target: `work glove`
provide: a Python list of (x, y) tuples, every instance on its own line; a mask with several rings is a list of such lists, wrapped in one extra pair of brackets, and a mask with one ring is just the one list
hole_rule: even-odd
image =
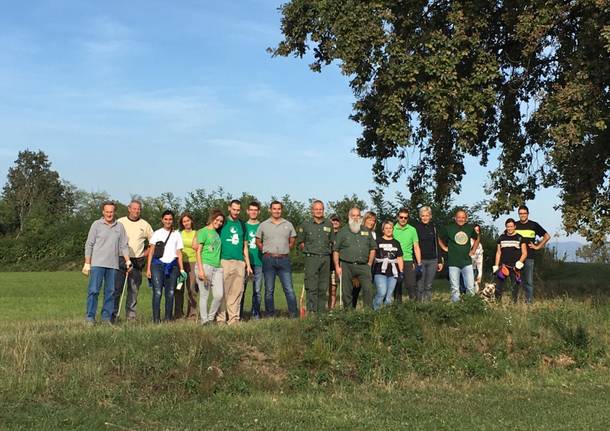
[(515, 265), (515, 268), (519, 270), (521, 270), (524, 266), (523, 262), (519, 261), (517, 261)]
[(131, 261), (130, 260), (125, 262), (126, 269), (128, 272), (132, 269), (133, 265)]
[(91, 267), (91, 265), (87, 263), (85, 263), (83, 267), (81, 272), (86, 276), (89, 276)]
[(185, 282), (187, 279), (188, 275), (186, 271), (181, 271), (179, 276), (178, 279), (179, 282)]
[(421, 264), (417, 264), (415, 268), (415, 272), (416, 276), (421, 276), (423, 273), (423, 266)]
[(498, 272), (499, 268), (499, 266), (495, 265), (492, 267), (492, 271), (494, 274)]

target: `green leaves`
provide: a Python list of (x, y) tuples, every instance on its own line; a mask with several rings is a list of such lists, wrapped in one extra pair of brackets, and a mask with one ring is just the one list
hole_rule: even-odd
[[(559, 187), (561, 191), (564, 228), (569, 232), (578, 232), (592, 240), (598, 240), (610, 231), (610, 184), (606, 179), (610, 170), (610, 136), (607, 125), (610, 120), (610, 10), (606, 2), (589, 0), (571, 2), (521, 1), (453, 1), (379, 0), (370, 2), (331, 0), (293, 0), (281, 7), (284, 39), (271, 52), (275, 55), (303, 56), (312, 49), (314, 56), (313, 70), (321, 71), (322, 66), (338, 61), (356, 97), (352, 119), (362, 126), (362, 134), (356, 143), (356, 154), (373, 161), (372, 170), (376, 182), (383, 186), (405, 177), (410, 191), (415, 194), (433, 190), (436, 199), (443, 200), (458, 190), (465, 172), (463, 160), (466, 155), (477, 157), (484, 167), (487, 163), (491, 149), (500, 148), (499, 167), (491, 173), (488, 190), (491, 195), (487, 209), (496, 217), (533, 198), (540, 187)], [(575, 203), (588, 201), (592, 210), (585, 210)]]

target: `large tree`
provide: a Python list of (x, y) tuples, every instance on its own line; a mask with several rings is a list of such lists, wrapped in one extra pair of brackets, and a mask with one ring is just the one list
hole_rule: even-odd
[(362, 126), (362, 135), (356, 142), (356, 154), (373, 160), (373, 174), (377, 183), (384, 186), (405, 176), (414, 200), (431, 190), (439, 203), (458, 190), (465, 171), (464, 157), (474, 155), (486, 167), (490, 156), (498, 156), (498, 166), (493, 168), (487, 185), (488, 195), (487, 210), (495, 216), (511, 211), (515, 206), (533, 199), (541, 187), (559, 187), (564, 228), (570, 233), (578, 232), (591, 240), (600, 242), (610, 230), (610, 48), (610, 2), (606, 0), (549, 1), (545, 0), (475, 0), (453, 1), (391, 0), (292, 0), (281, 6), (283, 40), (271, 51), (273, 55), (302, 57), (313, 53), (312, 70), (318, 71), (335, 61), (339, 62), (342, 73), (350, 77), (350, 85), (356, 98), (352, 118)]
[(53, 170), (46, 154), (41, 151), (24, 150), (19, 152), (17, 159), (8, 172), (6, 184), (3, 189), (2, 196), (6, 204), (10, 208), (13, 217), (12, 224), (16, 230), (18, 236), (25, 230), (27, 219), (36, 216), (40, 224), (47, 222), (49, 217), (68, 214), (74, 209), (74, 197), (72, 187), (61, 180), (59, 174)]

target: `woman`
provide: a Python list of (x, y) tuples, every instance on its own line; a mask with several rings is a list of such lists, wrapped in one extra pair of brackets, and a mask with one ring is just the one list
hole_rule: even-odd
[(164, 320), (169, 321), (173, 319), (174, 297), (174, 293), (179, 274), (185, 280), (187, 275), (184, 271), (182, 256), (183, 243), (182, 238), (179, 232), (173, 230), (174, 212), (167, 210), (162, 213), (162, 228), (155, 231), (151, 237), (147, 263), (147, 278), (152, 279), (153, 294), (152, 299), (153, 322), (160, 323), (160, 304), (163, 291), (165, 292), (165, 311)]
[[(366, 227), (369, 231), (374, 240), (377, 240), (375, 231), (376, 227), (377, 217), (375, 213), (371, 211), (365, 213), (362, 223), (362, 226)], [(352, 305), (355, 309), (357, 304), (358, 299), (361, 289), (358, 279), (353, 279), (352, 282), (353, 287), (352, 294)]]
[(392, 301), (394, 289), (398, 279), (399, 273), (402, 273), (404, 268), (403, 253), (399, 242), (393, 238), (393, 224), (387, 220), (382, 226), (383, 236), (377, 240), (377, 247), (375, 259), (375, 263), (373, 266), (374, 282), (376, 287), (376, 294), (373, 303), (373, 308), (376, 310), (380, 308), (382, 304), (389, 305)]
[(193, 320), (197, 320), (197, 288), (195, 268), (196, 262), (196, 252), (192, 245), (197, 232), (193, 229), (194, 223), (193, 217), (189, 212), (185, 212), (180, 216), (179, 221), (180, 232), (184, 247), (182, 251), (182, 257), (185, 271), (187, 272), (188, 277), (184, 282), (181, 288), (175, 291), (175, 301), (174, 316), (176, 320), (184, 316), (183, 311), (184, 294), (186, 293), (188, 302), (187, 308), (186, 319)]
[(516, 223), (514, 219), (510, 218), (505, 221), (506, 231), (499, 238), (497, 242), (497, 250), (495, 260), (495, 264), (493, 267), (493, 273), (497, 275), (498, 280), (495, 291), (495, 297), (497, 301), (501, 301), (505, 280), (510, 277), (513, 284), (513, 302), (517, 302), (518, 287), (521, 281), (520, 275), (520, 271), (523, 267), (524, 263), (527, 258), (527, 246), (521, 235), (516, 233)]
[[(200, 294), (199, 303), (201, 322), (202, 325), (209, 322), (213, 322), (220, 307), (223, 296), (223, 272), (220, 261), (220, 257), (221, 241), (218, 233), (224, 222), (224, 215), (220, 210), (216, 209), (210, 213), (207, 226), (199, 230), (194, 241), (194, 247), (196, 250), (196, 257), (197, 263), (195, 268), (197, 275), (197, 282)], [(209, 311), (208, 310), (208, 297), (211, 289), (213, 298)]]
[(438, 244), (438, 234), (437, 229), (432, 219), (432, 209), (428, 206), (422, 206), (419, 211), (419, 220), (411, 224), (416, 229), (421, 256), (420, 266), (416, 270), (416, 299), (419, 301), (431, 301), (432, 297), (432, 285), (437, 273), (443, 270), (444, 260)]

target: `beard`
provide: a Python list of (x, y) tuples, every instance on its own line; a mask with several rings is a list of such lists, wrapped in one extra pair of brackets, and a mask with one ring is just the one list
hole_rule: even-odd
[(361, 224), (357, 221), (350, 219), (349, 220), (349, 227), (351, 232), (354, 233), (359, 233), (361, 229)]

